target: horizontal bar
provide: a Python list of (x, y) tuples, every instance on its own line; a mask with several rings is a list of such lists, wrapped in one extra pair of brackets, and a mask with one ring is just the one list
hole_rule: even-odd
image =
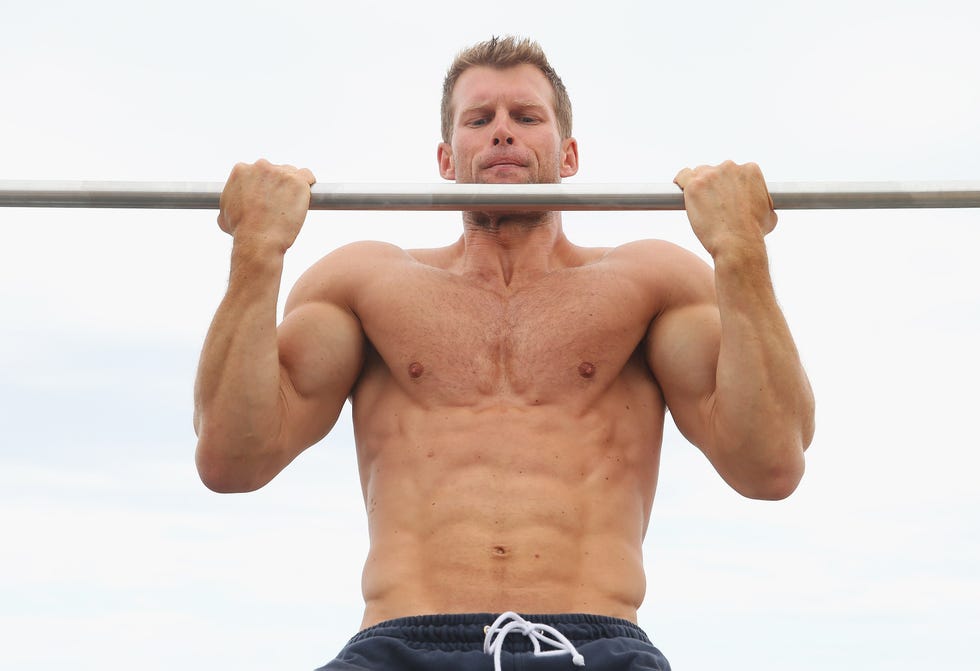
[[(559, 211), (684, 210), (683, 194), (676, 185), (608, 184), (367, 184), (323, 183), (312, 188), (311, 210), (332, 210), (507, 211)], [(0, 181), (0, 207), (182, 209), (217, 209), (223, 183), (211, 182)], [(980, 208), (980, 181), (958, 182), (855, 182), (771, 183), (769, 189), (776, 209), (884, 209), (907, 208)]]

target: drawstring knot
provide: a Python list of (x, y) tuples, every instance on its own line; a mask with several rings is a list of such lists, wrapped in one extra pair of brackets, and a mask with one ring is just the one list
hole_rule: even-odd
[[(485, 627), (484, 653), (494, 655), (495, 671), (501, 671), (501, 655), (504, 641), (507, 635), (515, 631), (529, 638), (533, 645), (535, 656), (548, 656), (570, 654), (574, 665), (581, 667), (585, 666), (584, 658), (567, 638), (556, 629), (548, 625), (529, 622), (514, 612), (507, 612), (500, 615), (490, 627)], [(541, 651), (541, 642), (557, 649)]]

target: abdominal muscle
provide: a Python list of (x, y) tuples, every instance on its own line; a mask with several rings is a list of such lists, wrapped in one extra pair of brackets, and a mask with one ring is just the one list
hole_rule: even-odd
[(423, 407), (390, 383), (364, 406), (355, 401), (354, 422), (371, 545), (364, 571), (365, 627), (388, 619), (419, 614), (517, 611), (527, 613), (584, 612), (633, 620), (646, 592), (641, 550), (656, 486), (664, 405), (655, 387), (642, 391), (613, 386), (584, 406), (571, 403), (528, 405), (512, 399), (493, 398), (465, 407)]

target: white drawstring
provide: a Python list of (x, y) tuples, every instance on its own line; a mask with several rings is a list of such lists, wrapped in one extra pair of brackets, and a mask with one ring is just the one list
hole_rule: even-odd
[[(531, 639), (534, 649), (534, 656), (545, 656), (567, 654), (571, 654), (573, 664), (582, 667), (586, 666), (584, 658), (567, 638), (552, 626), (530, 622), (513, 612), (506, 612), (499, 616), (491, 626), (485, 628), (484, 653), (494, 655), (495, 671), (501, 671), (501, 655), (504, 641), (507, 635), (515, 630)], [(540, 645), (541, 641), (558, 649), (553, 650), (541, 651)], [(507, 624), (501, 624), (508, 620)]]

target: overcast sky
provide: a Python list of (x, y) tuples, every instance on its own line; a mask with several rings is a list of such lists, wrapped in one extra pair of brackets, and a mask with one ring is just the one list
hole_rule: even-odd
[[(980, 180), (980, 60), (975, 3), (937, 0), (874, 2), (497, 2), (473, 5), (442, 2), (5, 2), (0, 21), (0, 179), (149, 179), (222, 181), (236, 162), (260, 157), (311, 167), (321, 182), (437, 181), (438, 105), (442, 76), (456, 50), (494, 34), (528, 35), (541, 42), (571, 93), (582, 162), (576, 182), (669, 182), (680, 167), (730, 159), (759, 162), (769, 180)], [(210, 212), (6, 209), (0, 217), (0, 666), (12, 669), (311, 669), (332, 658), (361, 622), (359, 579), (367, 542), (349, 418), (259, 493), (223, 496), (206, 491), (194, 471), (191, 391), (201, 341), (226, 284), (229, 245)], [(661, 483), (644, 552), (650, 587), (639, 621), (678, 670), (977, 669), (980, 622), (980, 497), (976, 485), (980, 317), (980, 210), (784, 212), (769, 242), (774, 283), (818, 395), (818, 428), (803, 484), (788, 501), (761, 503), (739, 498), (671, 427), (665, 439)], [(449, 244), (460, 234), (458, 213), (313, 213), (287, 260), (285, 287), (321, 255), (348, 241), (370, 237), (412, 247)], [(660, 236), (701, 252), (683, 213), (566, 214), (566, 233), (577, 244), (605, 246)]]

